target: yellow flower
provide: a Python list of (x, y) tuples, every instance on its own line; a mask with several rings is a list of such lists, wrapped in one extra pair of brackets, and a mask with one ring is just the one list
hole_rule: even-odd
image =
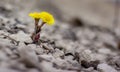
[(54, 23), (54, 17), (52, 16), (53, 15), (47, 12), (41, 12), (39, 17), (41, 17), (39, 18), (43, 20), (42, 21), (47, 23), (49, 25), (53, 25)]
[(29, 13), (29, 16), (35, 19), (40, 19), (40, 13), (36, 12), (32, 13)]

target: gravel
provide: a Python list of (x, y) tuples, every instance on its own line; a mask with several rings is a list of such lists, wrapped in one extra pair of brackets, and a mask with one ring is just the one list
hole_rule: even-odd
[[(119, 36), (115, 35), (116, 31), (115, 29), (108, 29), (100, 27), (90, 26), (92, 25), (86, 25), (75, 27), (72, 26), (66, 22), (60, 22), (56, 20), (56, 24), (54, 26), (48, 27), (47, 25), (42, 29), (41, 36), (41, 44), (39, 45), (33, 44), (31, 43), (32, 41), (30, 37), (34, 29), (34, 25), (33, 24), (32, 19), (27, 19), (21, 22), (22, 18), (20, 17), (15, 18), (11, 16), (9, 18), (1, 13), (0, 14), (0, 63), (0, 72), (119, 72), (120, 70), (120, 51), (118, 47), (117, 46), (119, 38)], [(7, 15), (11, 14), (11, 11), (7, 11), (9, 12), (4, 12), (8, 14)], [(28, 43), (30, 44), (25, 44)]]

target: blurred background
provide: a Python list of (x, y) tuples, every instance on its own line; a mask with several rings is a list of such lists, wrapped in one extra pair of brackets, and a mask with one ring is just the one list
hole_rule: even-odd
[[(87, 24), (91, 24), (105, 27), (110, 28), (115, 26), (114, 22), (115, 16), (115, 10), (117, 6), (117, 11), (119, 11), (119, 5), (116, 6), (116, 2), (118, 0), (73, 0), (75, 1), (71, 0), (63, 0), (65, 1), (57, 0), (1, 0), (0, 5), (0, 12), (1, 10), (0, 14), (2, 11), (2, 7), (4, 7), (8, 9), (12, 9), (13, 12), (14, 10), (14, 16), (16, 16), (16, 14), (17, 14), (22, 17), (27, 17), (26, 14), (27, 16), (29, 12), (40, 11), (47, 11), (52, 13), (57, 19), (58, 20), (64, 21), (67, 22), (73, 20), (77, 18), (81, 20), (83, 20), (81, 21)], [(116, 28), (120, 22), (119, 18), (118, 18)], [(119, 2), (119, 1), (117, 2), (118, 4)], [(117, 16), (119, 17), (119, 15)]]

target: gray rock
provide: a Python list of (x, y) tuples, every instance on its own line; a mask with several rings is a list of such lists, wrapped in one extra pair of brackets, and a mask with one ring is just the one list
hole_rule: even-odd
[(18, 41), (25, 42), (23, 41), (31, 40), (30, 36), (22, 31), (20, 31), (16, 34), (11, 34), (10, 37)]
[(58, 49), (55, 49), (55, 53), (53, 53), (53, 56), (56, 58), (64, 55), (64, 52)]
[(0, 67), (0, 72), (22, 72), (20, 71), (7, 68)]
[(37, 49), (36, 47), (35, 52), (39, 55), (44, 53), (44, 49), (40, 47), (38, 48)]
[(80, 55), (80, 59), (83, 60), (88, 61), (88, 62), (92, 60), (92, 51), (88, 49), (84, 50), (82, 50), (79, 55)]
[(26, 70), (26, 68), (24, 64), (20, 62), (18, 61), (20, 60), (10, 60), (6, 62), (5, 61), (3, 67), (10, 68), (21, 71)]
[(18, 49), (22, 62), (23, 62), (28, 66), (37, 66), (39, 61), (37, 55), (36, 55), (34, 50), (29, 46), (20, 46)]
[(27, 27), (26, 26), (21, 24), (19, 24), (15, 25), (19, 28), (23, 29)]
[(111, 49), (106, 48), (101, 48), (97, 51), (100, 53), (105, 54), (109, 54), (113, 52), (110, 50)]
[(94, 58), (94, 60), (99, 60), (103, 62), (106, 60), (107, 56), (105, 54), (93, 53), (92, 54), (92, 58)]
[(5, 61), (9, 59), (6, 54), (2, 51), (0, 49), (0, 61)]
[(101, 64), (99, 64), (98, 67), (97, 67), (100, 72), (116, 72), (118, 71), (114, 69), (114, 68), (107, 64), (103, 63)]
[(41, 72), (39, 70), (32, 68), (33, 69), (27, 69), (29, 70), (25, 72)]

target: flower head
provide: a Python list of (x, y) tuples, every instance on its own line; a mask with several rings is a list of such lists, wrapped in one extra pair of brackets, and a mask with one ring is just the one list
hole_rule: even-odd
[(43, 19), (41, 20), (49, 25), (53, 25), (54, 23), (54, 17), (52, 16), (53, 15), (47, 12), (41, 12), (39, 17), (41, 18), (39, 19)]
[(29, 13), (29, 16), (35, 19), (40, 19), (40, 13), (36, 12), (32, 13)]

